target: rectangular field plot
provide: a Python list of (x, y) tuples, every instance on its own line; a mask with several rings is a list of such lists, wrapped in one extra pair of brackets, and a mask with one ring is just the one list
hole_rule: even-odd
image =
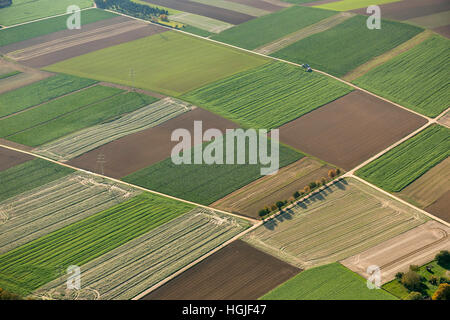
[(233, 25), (222, 21), (190, 13), (182, 12), (184, 13), (180, 13), (173, 15), (169, 16), (170, 20), (176, 21), (187, 24), (191, 26), (205, 30), (209, 32), (218, 33), (222, 32), (222, 31), (232, 27)]
[[(69, 112), (48, 122), (42, 122), (37, 125), (8, 137), (9, 140), (26, 145), (35, 147), (90, 126), (108, 122), (115, 119), (121, 115), (134, 111), (155, 101), (155, 98), (135, 92), (126, 92), (128, 93), (117, 94), (113, 96), (91, 104), (74, 112)], [(107, 88), (112, 92), (120, 92), (120, 90), (113, 88)], [(38, 114), (39, 108), (36, 108)]]
[(271, 55), (279, 58), (298, 63), (308, 63), (312, 67), (339, 77), (354, 69), (360, 65), (381, 54), (392, 49), (424, 30), (418, 27), (393, 21), (382, 20), (383, 27), (379, 30), (371, 30), (367, 28), (366, 23), (367, 17), (363, 16), (355, 16), (330, 29), (323, 32), (312, 35), (276, 52)]
[(191, 106), (185, 102), (171, 98), (166, 98), (127, 114), (113, 121), (93, 126), (76, 132), (37, 148), (34, 152), (58, 160), (68, 160), (94, 149), (107, 143), (128, 135), (137, 132), (156, 126), (181, 114), (191, 110)]
[(338, 263), (333, 263), (304, 271), (286, 282), (262, 297), (261, 300), (397, 300), (394, 296), (383, 290), (371, 290), (367, 287), (366, 280)]
[(294, 6), (278, 12), (252, 20), (240, 25), (227, 30), (212, 38), (216, 40), (252, 50), (278, 39), (289, 34), (321, 20), (336, 14), (336, 12), (297, 6)]
[(67, 8), (71, 5), (76, 5), (81, 8), (91, 7), (93, 4), (93, 0), (60, 0), (56, 1), (52, 0), (39, 0), (35, 1), (25, 0), (14, 0), (11, 6), (4, 8), (0, 11), (0, 25), (9, 26), (51, 16), (66, 13)]
[(403, 1), (401, 0), (343, 0), (339, 1), (317, 5), (316, 7), (330, 10), (345, 11), (361, 8), (365, 7), (366, 8), (371, 5), (379, 5), (394, 2)]
[(0, 254), (4, 253), (26, 243), (36, 239), (51, 232), (122, 202), (136, 194), (131, 188), (114, 185), (108, 182), (104, 182), (99, 178), (77, 174), (72, 174), (30, 190), (0, 203), (0, 212), (2, 216), (0, 227), (0, 232), (2, 236), (0, 240)]
[(0, 147), (0, 171), (2, 171), (28, 161), (34, 159), (34, 157), (27, 154), (22, 153), (18, 152), (8, 149)]
[(425, 222), (427, 218), (414, 209), (394, 200), (388, 196), (354, 179), (344, 179), (329, 187), (265, 223), (244, 237), (251, 245), (301, 268), (305, 268), (337, 261), (348, 257), (380, 243), (419, 225)]
[(0, 172), (0, 202), (11, 197), (58, 179), (67, 175), (73, 172), (73, 170), (65, 167), (60, 166), (44, 160), (38, 159), (34, 159), (34, 160), (19, 164)]
[[(2, 270), (0, 277), (0, 286), (6, 290), (26, 295), (48, 282), (57, 278), (71, 265), (76, 265), (80, 266), (144, 234), (192, 209), (192, 206), (169, 199), (149, 194), (141, 194), (129, 200), (64, 227), (10, 251), (0, 256), (0, 266)], [(19, 259), (21, 264), (16, 264)]]
[[(248, 142), (245, 142), (245, 146), (238, 146), (235, 140), (234, 147), (234, 155), (238, 154), (237, 149), (244, 149), (246, 162), (238, 165), (236, 160), (233, 164), (226, 164), (226, 154), (227, 152), (223, 151), (222, 160), (223, 164), (206, 164), (203, 160), (201, 164), (174, 164), (171, 157), (134, 173), (123, 178), (124, 181), (167, 194), (206, 205), (215, 201), (261, 177), (261, 168), (268, 168), (270, 165), (254, 164), (249, 164), (249, 152), (250, 148)], [(280, 145), (279, 152), (279, 168), (283, 167), (302, 158), (303, 154), (284, 146)], [(211, 148), (206, 142), (204, 145), (198, 145), (185, 152), (190, 153), (192, 159), (202, 158), (204, 154), (202, 149)], [(217, 141), (222, 141), (224, 146), (229, 143), (230, 137), (225, 142), (223, 136), (215, 139)], [(271, 140), (266, 142), (270, 144)]]
[(95, 80), (86, 79), (65, 75), (56, 75), (13, 91), (7, 92), (0, 95), (0, 118), (26, 109), (45, 102), (57, 97), (73, 92), (91, 85), (96, 84)]
[(154, 229), (99, 257), (81, 266), (83, 275), (82, 291), (67, 291), (66, 276), (62, 277), (45, 285), (34, 292), (35, 296), (57, 299), (131, 299), (218, 246), (240, 233), (249, 226), (247, 222), (206, 209), (196, 208), (188, 213)]
[(220, 0), (191, 0), (198, 3), (199, 3), (225, 9), (242, 13), (257, 17), (265, 15), (269, 13), (270, 12), (259, 8), (251, 7), (244, 4), (239, 3), (230, 1)]
[[(19, 42), (34, 38), (55, 32), (67, 29), (66, 21), (67, 21), (69, 15), (65, 15), (25, 24), (11, 28), (4, 29), (0, 29), (0, 52), (4, 52), (2, 47), (10, 44)], [(98, 21), (118, 16), (116, 14), (98, 9), (91, 9), (89, 10), (84, 10), (81, 14), (81, 25), (82, 27), (88, 24)]]
[(236, 240), (201, 262), (145, 296), (143, 300), (227, 300), (250, 300), (259, 298), (260, 296), (286, 280), (297, 274), (300, 270), (252, 247), (240, 240)]
[(448, 81), (448, 75), (450, 72), (450, 66), (448, 62), (450, 58), (449, 47), (450, 49), (450, 40), (437, 36), (433, 36), (410, 50), (373, 69), (361, 77), (353, 81), (357, 85), (362, 87), (420, 113), (431, 117), (435, 117), (449, 107), (448, 102), (450, 99), (450, 93)]
[(305, 157), (300, 160), (289, 165), (281, 169), (277, 174), (263, 177), (253, 182), (215, 202), (211, 206), (227, 211), (241, 214), (255, 218), (259, 218), (259, 211), (266, 206), (270, 207), (278, 201), (283, 201), (292, 197), (295, 192), (302, 189), (311, 182), (315, 182), (323, 177), (327, 178), (327, 174), (331, 167), (311, 158)]
[(450, 129), (445, 128), (438, 125), (433, 125), (396, 147), (357, 171), (356, 174), (374, 184), (390, 192), (399, 192), (404, 188), (443, 160), (450, 156)]
[(381, 271), (381, 284), (394, 279), (397, 272), (407, 272), (410, 265), (422, 265), (434, 259), (435, 255), (441, 251), (450, 248), (450, 238), (448, 235), (450, 228), (436, 221), (428, 221), (428, 222), (356, 255), (341, 261), (342, 264), (365, 278), (369, 278), (367, 271), (368, 267), (372, 265), (378, 265)]
[[(169, 31), (94, 52), (64, 61), (45, 68), (49, 70), (77, 75), (84, 75), (95, 79), (123, 84), (156, 91), (169, 95), (176, 96), (214, 81), (265, 63), (267, 59), (246, 53), (217, 44), (182, 34), (178, 32)], [(129, 76), (131, 71), (134, 76)]]
[(311, 111), (352, 91), (351, 87), (317, 73), (305, 73), (301, 68), (280, 62), (274, 62), (233, 76), (216, 82), (188, 93), (182, 98), (197, 105), (208, 109), (248, 128), (275, 128), (289, 121), (297, 118)]

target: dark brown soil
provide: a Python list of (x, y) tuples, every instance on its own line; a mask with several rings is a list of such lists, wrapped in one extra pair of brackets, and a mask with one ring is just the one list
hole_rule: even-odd
[(228, 1), (238, 3), (252, 7), (264, 10), (271, 12), (274, 12), (283, 9), (284, 7), (279, 6), (260, 0), (226, 0)]
[(445, 37), (450, 38), (450, 23), (449, 25), (443, 26), (433, 29), (435, 32), (440, 34)]
[[(404, 0), (402, 1), (396, 2), (379, 5), (380, 6), (382, 18), (386, 19), (405, 20), (429, 15), (450, 10), (450, 1), (446, 0)], [(357, 13), (368, 15), (366, 12), (366, 7), (358, 9), (352, 11)]]
[(0, 147), (0, 171), (2, 171), (12, 167), (30, 160), (35, 159), (32, 156), (18, 152), (8, 149)]
[(437, 200), (432, 204), (425, 208), (426, 211), (438, 217), (447, 222), (450, 222), (450, 190), (449, 190)]
[(104, 174), (114, 178), (121, 178), (138, 170), (146, 167), (163, 160), (170, 156), (172, 148), (179, 142), (171, 142), (171, 135), (174, 130), (180, 128), (188, 129), (193, 136), (193, 125), (196, 120), (203, 122), (203, 131), (212, 128), (217, 128), (223, 132), (227, 129), (239, 127), (232, 122), (203, 109), (197, 107), (195, 110), (185, 113), (158, 126), (141, 131), (124, 137), (104, 145), (96, 149), (82, 155), (70, 161), (68, 164), (94, 172), (100, 173), (100, 168), (97, 163), (99, 155), (103, 154), (106, 162), (104, 165)]
[(159, 288), (145, 296), (142, 300), (161, 300), (165, 299), (180, 300), (245, 300), (256, 299), (292, 277), (301, 271), (301, 270), (277, 259), (252, 247), (241, 240), (237, 240), (212, 255)]
[(426, 123), (425, 119), (412, 113), (363, 92), (356, 90), (345, 96), (280, 127), (280, 141), (302, 151), (348, 170), (353, 168)]
[(155, 5), (159, 5), (178, 10), (182, 11), (196, 14), (215, 19), (219, 20), (233, 24), (239, 24), (250, 20), (255, 17), (249, 15), (237, 12), (230, 10), (207, 5), (200, 3), (194, 2), (187, 0), (149, 0), (148, 2)]

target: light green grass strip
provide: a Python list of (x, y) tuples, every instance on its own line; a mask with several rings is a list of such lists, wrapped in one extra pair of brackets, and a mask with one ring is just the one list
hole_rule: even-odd
[(368, 7), (371, 5), (378, 5), (395, 2), (402, 1), (400, 0), (344, 0), (340, 1), (337, 1), (315, 6), (315, 7), (320, 8), (339, 11), (347, 11), (361, 8)]
[[(218, 33), (222, 32), (222, 31), (232, 27), (233, 25), (225, 22), (207, 17), (202, 16), (190, 13), (182, 13), (178, 14), (169, 16), (169, 20), (180, 22), (191, 26), (205, 30), (209, 32)], [(184, 29), (182, 30), (189, 31)]]

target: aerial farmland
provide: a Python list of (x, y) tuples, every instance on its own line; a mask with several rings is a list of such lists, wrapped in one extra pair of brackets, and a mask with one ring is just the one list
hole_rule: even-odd
[[(242, 301), (249, 315), (266, 316), (259, 308), (268, 306), (273, 317), (280, 307), (274, 300), (289, 300), (282, 308), (296, 313), (301, 300), (391, 300), (450, 300), (450, 279), (450, 3), (446, 0), (39, 0), (0, 0), (0, 300), (114, 300), (125, 300), (164, 309), (169, 319), (225, 316), (220, 300)], [(194, 309), (207, 299), (209, 307)], [(165, 300), (176, 300), (170, 308)]]

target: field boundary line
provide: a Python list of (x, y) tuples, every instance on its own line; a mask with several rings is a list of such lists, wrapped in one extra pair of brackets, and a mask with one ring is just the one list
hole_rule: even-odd
[(83, 169), (60, 162), (32, 152), (23, 150), (0, 143), (0, 147), (18, 152), (27, 154), (37, 158), (51, 162), (55, 164), (63, 166), (73, 170), (86, 173), (97, 177), (116, 182), (117, 183), (138, 189), (147, 192), (167, 198), (181, 202), (210, 210), (215, 211), (231, 216), (245, 220), (253, 224), (257, 224), (261, 221), (243, 216), (218, 209), (214, 208), (208, 206), (183, 199), (179, 198), (166, 194), (139, 186), (114, 178), (103, 175)]
[[(106, 9), (103, 10), (125, 16), (130, 18), (142, 21), (174, 31), (183, 33), (190, 36), (195, 37), (209, 41), (218, 44), (223, 45), (242, 51), (244, 51), (251, 54), (258, 55), (265, 58), (285, 63), (302, 68), (301, 64), (270, 56), (250, 50), (233, 45), (229, 44), (206, 37), (201, 36), (194, 34), (178, 29), (173, 28), (138, 18), (121, 13)], [(415, 114), (430, 121), (436, 120), (436, 118), (431, 118), (415, 111), (411, 109), (405, 107), (395, 102), (391, 101), (365, 89), (361, 88), (354, 84), (338, 77), (332, 75), (320, 70), (311, 68), (312, 70), (329, 77), (334, 79), (351, 87), (358, 90), (389, 103), (395, 106)]]
[[(29, 24), (31, 23), (45, 20), (61, 16), (68, 15), (68, 13), (62, 13), (64, 14), (59, 14), (47, 17), (37, 19), (21, 23), (9, 26), (4, 26), (4, 27), (0, 29), (0, 31), (19, 26)], [(93, 6), (91, 7), (80, 9), (80, 13), (82, 11), (93, 9), (97, 7)]]
[(260, 221), (257, 223), (238, 234), (233, 237), (210, 251), (179, 270), (168, 277), (162, 280), (148, 289), (144, 291), (135, 297), (130, 300), (138, 300), (153, 291), (160, 287), (182, 273), (187, 270), (193, 267), (213, 254), (241, 237), (246, 234), (263, 224), (263, 221)]

